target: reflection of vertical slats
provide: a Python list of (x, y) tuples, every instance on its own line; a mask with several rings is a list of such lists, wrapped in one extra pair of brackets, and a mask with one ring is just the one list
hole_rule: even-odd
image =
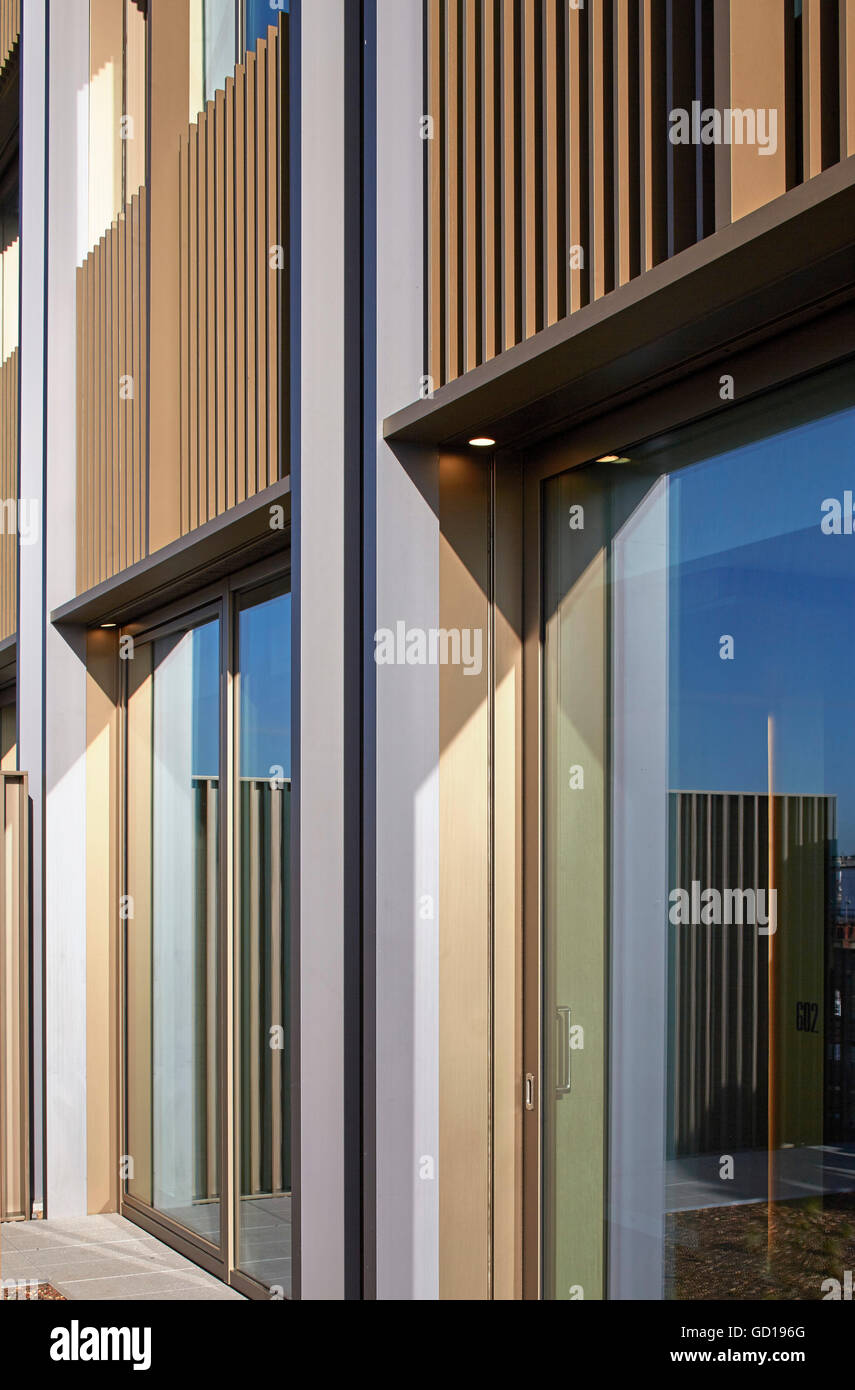
[[(670, 1150), (678, 1155), (723, 1152), (766, 1145), (768, 1128), (769, 1041), (768, 934), (761, 932), (769, 912), (769, 802), (767, 796), (718, 793), (673, 793), (670, 808), (673, 884), (691, 896), (692, 884), (717, 890), (723, 910), (727, 889), (763, 891), (764, 920), (672, 925), (671, 1065), (669, 1079)], [(776, 994), (781, 1009), (775, 1037), (785, 1037), (795, 998), (821, 995), (821, 939), (826, 929), (825, 889), (830, 842), (833, 838), (834, 801), (826, 798), (789, 796), (775, 798), (778, 920), (788, 922), (789, 932), (777, 941)], [(817, 1143), (823, 1126), (816, 1088), (822, 1045), (821, 1023), (818, 1050), (813, 1056), (786, 1043), (776, 1064), (776, 1118), (784, 1142)]]
[[(284, 885), (281, 850), (283, 831), (283, 799), (286, 792), (271, 791), (269, 799), (269, 843), (268, 861), (270, 876), (270, 912), (266, 930), (266, 939), (270, 965), (270, 994), (271, 1024), (284, 1028), (282, 976), (283, 968)], [(283, 1110), (287, 1100), (283, 1087), (283, 1050), (275, 1049), (269, 1052), (271, 1063), (271, 1076), (269, 1106), (271, 1118), (272, 1185), (273, 1191), (282, 1191), (284, 1184), (283, 1159)]]
[(278, 314), (277, 325), (279, 377), (278, 401), (277, 478), (288, 476), (290, 469), (290, 241), (290, 176), (289, 143), (286, 132), (289, 105), (288, 94), (290, 39), (287, 25), (281, 25), (278, 42), (277, 128), (278, 146), (277, 169), (278, 183), (277, 208), (280, 230), (279, 240), (283, 246), (284, 266), (278, 278)]
[(249, 814), (249, 842), (250, 848), (248, 921), (249, 941), (249, 968), (248, 991), (249, 1031), (252, 1042), (249, 1059), (249, 1086), (250, 1180), (253, 1192), (261, 1191), (261, 1169), (262, 1147), (261, 1121), (262, 1105), (260, 1077), (261, 1073), (262, 1022), (260, 1013), (261, 947), (261, 836), (260, 822), (261, 804), (261, 792), (258, 783), (253, 783), (250, 791)]
[(206, 1014), (206, 1135), (207, 1191), (204, 1195), (211, 1197), (217, 1195), (219, 1179), (218, 1072), (218, 926), (218, 788), (212, 778), (205, 782), (206, 808), (206, 917), (207, 972), (205, 1000)]
[[(288, 969), (287, 884), (290, 786), (274, 787), (268, 780), (245, 778), (240, 781), (239, 946), (238, 952), (239, 1044), (239, 1102), (241, 1115), (240, 1190), (243, 1197), (290, 1191), (288, 1009), (287, 976)], [(284, 1047), (272, 1030), (282, 1028)]]

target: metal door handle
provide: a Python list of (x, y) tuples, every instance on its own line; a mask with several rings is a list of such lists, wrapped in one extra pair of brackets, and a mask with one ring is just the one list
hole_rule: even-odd
[(556, 1010), (556, 1019), (558, 1026), (557, 1059), (557, 1073), (556, 1094), (560, 1096), (569, 1094), (571, 1090), (571, 1062), (570, 1058), (571, 1050), (571, 1011), (569, 1006), (558, 1006)]

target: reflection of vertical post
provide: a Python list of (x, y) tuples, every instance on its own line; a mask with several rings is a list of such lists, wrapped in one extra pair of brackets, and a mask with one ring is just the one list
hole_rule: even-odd
[(775, 813), (774, 790), (774, 717), (769, 714), (767, 730), (768, 766), (768, 901), (767, 905), (768, 953), (768, 1072), (767, 1099), (767, 1184), (768, 1190), (767, 1213), (767, 1259), (771, 1262), (773, 1232), (774, 1167), (775, 1137), (775, 1050), (776, 1030), (774, 981), (775, 925), (772, 906), (775, 883)]

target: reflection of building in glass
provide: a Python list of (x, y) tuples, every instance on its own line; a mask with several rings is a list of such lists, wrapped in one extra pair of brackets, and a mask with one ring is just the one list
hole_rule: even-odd
[[(825, 961), (844, 956), (847, 969), (830, 965), (838, 995), (848, 1000), (852, 955), (836, 948), (829, 887), (836, 829), (836, 797), (778, 796), (774, 798), (772, 873), (770, 880), (769, 796), (711, 792), (670, 793), (671, 886), (690, 890), (693, 883), (719, 891), (777, 889), (777, 923), (770, 971), (770, 937), (754, 924), (669, 926), (670, 965), (668, 1120), (669, 1155), (674, 1157), (762, 1148), (800, 1146), (827, 1143), (837, 1114), (855, 1114), (848, 1105), (849, 1087), (837, 1077), (837, 1092), (848, 1098), (831, 1105), (824, 1080), (824, 1038), (843, 1047), (840, 1019), (834, 1020), (825, 986)], [(774, 1026), (770, 1061), (770, 1000)]]

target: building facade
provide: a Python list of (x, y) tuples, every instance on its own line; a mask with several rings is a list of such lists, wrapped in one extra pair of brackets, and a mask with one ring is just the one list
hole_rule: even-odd
[(845, 875), (855, 853), (853, 676), (846, 620), (855, 587), (855, 0), (114, 0), (0, 0), (0, 489), (0, 802), (6, 851), (2, 866), (0, 1193), (4, 1221), (119, 1211), (251, 1297), (326, 1299), (815, 1299), (852, 1257), (855, 1145), (851, 1122), (855, 1015)]

